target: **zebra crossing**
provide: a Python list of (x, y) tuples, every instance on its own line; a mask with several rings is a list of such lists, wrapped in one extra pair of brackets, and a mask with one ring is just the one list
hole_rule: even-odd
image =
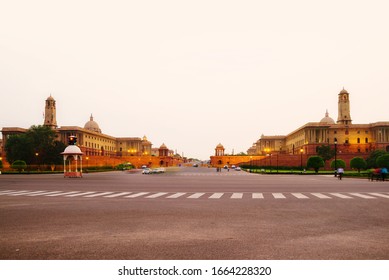
[(303, 200), (318, 199), (323, 200), (340, 199), (344, 199), (348, 200), (353, 199), (366, 199), (370, 200), (379, 199), (389, 199), (389, 193), (373, 192), (350, 192), (346, 193), (326, 192), (306, 192), (302, 193), (294, 192), (289, 193), (289, 192), (276, 193), (268, 192), (258, 192), (254, 193), (248, 192), (181, 192), (122, 192), (106, 191), (102, 192), (96, 191), (53, 191), (41, 190), (37, 191), (27, 190), (4, 190), (0, 192), (0, 196), (6, 196), (15, 197), (19, 196), (34, 197), (61, 197), (72, 198), (79, 197), (88, 199), (93, 198), (102, 198), (106, 199), (113, 198), (134, 199), (138, 198), (151, 199), (186, 199), (190, 200), (197, 199), (217, 200), (222, 199), (240, 200), (244, 199), (267, 200), (285, 200), (292, 199)]

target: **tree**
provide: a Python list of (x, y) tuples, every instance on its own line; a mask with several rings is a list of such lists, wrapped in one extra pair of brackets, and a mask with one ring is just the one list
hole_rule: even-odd
[(358, 170), (358, 172), (359, 174), (361, 169), (366, 169), (367, 165), (366, 161), (361, 157), (354, 157), (350, 162), (350, 167)]
[(333, 149), (328, 145), (323, 145), (318, 147), (317, 148), (317, 155), (321, 157), (324, 161), (326, 161), (334, 157), (335, 155), (335, 150)]
[(318, 156), (312, 156), (308, 158), (307, 164), (307, 168), (312, 168), (314, 169), (317, 174), (319, 170), (322, 167), (324, 167), (324, 161), (322, 157)]
[(376, 150), (372, 152), (371, 153), (369, 157), (368, 157), (366, 161), (367, 161), (367, 167), (370, 168), (374, 168), (378, 167), (377, 164), (377, 158), (381, 156), (386, 154), (387, 153), (383, 150)]
[(345, 168), (346, 166), (345, 161), (341, 159), (337, 159), (336, 161), (336, 165), (335, 164), (335, 160), (332, 161), (330, 166), (334, 169), (335, 167), (336, 166), (336, 168)]
[(13, 162), (11, 166), (13, 169), (17, 169), (20, 172), (25, 169), (26, 169), (27, 165), (25, 161), (19, 160), (17, 160)]
[(382, 168), (386, 167), (385, 168), (389, 169), (389, 153), (382, 155), (378, 157), (376, 163), (378, 167)]
[(44, 126), (32, 126), (25, 134), (11, 135), (7, 141), (5, 147), (8, 162), (13, 162), (17, 160), (22, 160), (29, 164), (61, 164), (62, 160), (60, 153), (64, 151), (66, 145), (61, 142), (55, 140), (56, 136), (54, 131), (50, 127)]
[(3, 168), (3, 163), (1, 159), (0, 162), (0, 169)]

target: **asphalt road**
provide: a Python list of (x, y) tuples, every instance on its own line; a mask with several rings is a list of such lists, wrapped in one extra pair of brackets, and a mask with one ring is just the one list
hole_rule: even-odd
[(66, 179), (61, 175), (0, 175), (0, 259), (206, 259), (385, 259), (389, 259), (389, 182), (370, 182), (366, 180), (346, 178), (340, 181), (331, 176), (261, 175), (235, 171), (216, 173), (214, 169), (189, 167), (173, 169), (164, 174), (143, 175), (139, 173), (116, 172), (87, 174), (81, 179)]

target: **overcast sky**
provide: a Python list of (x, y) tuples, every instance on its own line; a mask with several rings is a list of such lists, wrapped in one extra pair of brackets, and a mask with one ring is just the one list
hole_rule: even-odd
[(27, 127), (43, 123), (44, 100), (51, 94), (57, 100), (57, 121), (59, 126), (75, 125), (83, 127), (92, 112), (103, 133), (117, 137), (147, 137), (157, 148), (163, 143), (185, 156), (208, 159), (219, 142), (223, 144), (227, 153), (245, 151), (262, 135), (285, 135), (308, 122), (320, 121), (327, 108), (331, 117), (337, 119), (337, 96), (343, 87), (350, 92), (352, 123), (367, 123), (389, 120), (389, 1), (296, 0), (292, 1), (211, 1), (130, 1), (72, 1), (36, 0), (32, 1), (0, 0), (0, 127)]

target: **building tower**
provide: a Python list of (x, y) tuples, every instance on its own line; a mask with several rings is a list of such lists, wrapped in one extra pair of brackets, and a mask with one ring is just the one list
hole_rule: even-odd
[(50, 95), (51, 96), (46, 99), (45, 111), (44, 120), (44, 125), (47, 126), (48, 126), (53, 129), (57, 128), (56, 113), (56, 102), (52, 96)]
[(342, 92), (341, 90), (338, 96), (338, 118), (337, 123), (347, 125), (352, 123), (351, 117), (350, 114), (350, 108), (349, 93), (343, 88)]
[(216, 146), (215, 151), (215, 156), (224, 156), (224, 152), (225, 150), (224, 146), (220, 143)]

